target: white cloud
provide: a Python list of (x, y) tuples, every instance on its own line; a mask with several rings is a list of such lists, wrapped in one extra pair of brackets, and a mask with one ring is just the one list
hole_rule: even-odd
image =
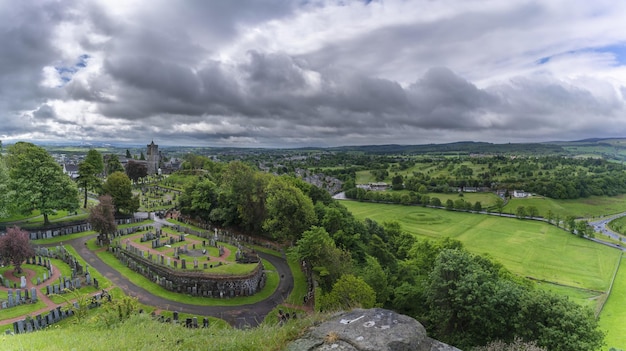
[(171, 144), (282, 146), (449, 142), (463, 139), (500, 142), (614, 136), (626, 131), (624, 96), (625, 87), (626, 3), (605, 0), (491, 1), (455, 0), (317, 1), (301, 3), (285, 0), (231, 2), (227, 0), (174, 2), (165, 0), (145, 1), (25, 1), (18, 4), (0, 0), (0, 42), (5, 53), (0, 59), (0, 135), (5, 139), (33, 138), (146, 142), (139, 130), (145, 130), (153, 138)]

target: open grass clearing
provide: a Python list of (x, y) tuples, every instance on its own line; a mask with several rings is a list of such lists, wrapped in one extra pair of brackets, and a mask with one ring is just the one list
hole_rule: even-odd
[(626, 260), (622, 259), (610, 294), (600, 315), (599, 322), (601, 329), (606, 332), (605, 340), (606, 344), (604, 350), (609, 350), (612, 346), (623, 350), (626, 346), (626, 320), (626, 308), (624, 308), (626, 300)]
[(380, 223), (387, 221), (397, 221), (405, 231), (421, 238), (439, 239), (445, 237), (460, 240), (469, 251), (490, 256), (514, 273), (523, 276), (576, 288), (601, 291), (607, 290), (620, 254), (618, 250), (576, 237), (556, 227), (542, 222), (434, 209), (412, 206), (364, 203), (347, 201), (342, 203), (359, 219), (370, 218)]
[(537, 208), (539, 215), (545, 217), (549, 209), (564, 220), (567, 216), (574, 216), (578, 218), (597, 218), (617, 213), (626, 212), (626, 195), (613, 196), (615, 197), (601, 196), (595, 196), (571, 200), (559, 200), (538, 196), (527, 198), (514, 198), (510, 200), (504, 208), (504, 212), (514, 214), (519, 205), (526, 207), (533, 206)]

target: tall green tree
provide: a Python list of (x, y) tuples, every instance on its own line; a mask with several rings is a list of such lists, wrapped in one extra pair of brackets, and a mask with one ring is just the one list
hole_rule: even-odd
[(105, 168), (107, 176), (108, 175), (110, 175), (116, 172), (125, 172), (125, 170), (123, 166), (120, 161), (118, 156), (114, 154), (112, 154), (108, 156), (108, 157)]
[(267, 195), (265, 207), (267, 216), (263, 224), (263, 229), (267, 231), (274, 239), (283, 240), (296, 240), (315, 223), (317, 218), (315, 213), (313, 204), (311, 199), (304, 194), (300, 189), (290, 183), (282, 177), (275, 177), (271, 179), (266, 191)]
[(19, 142), (9, 147), (7, 161), (10, 171), (11, 187), (14, 191), (11, 201), (20, 213), (29, 214), (34, 210), (39, 210), (43, 216), (45, 225), (49, 224), (49, 215), (58, 210), (75, 211), (78, 207), (78, 191), (76, 185), (68, 176), (64, 174), (60, 165), (42, 148), (30, 143)]
[(104, 171), (104, 162), (102, 154), (97, 150), (95, 149), (90, 149), (87, 154), (84, 160), (84, 162), (86, 162), (92, 165), (96, 173), (96, 175), (100, 176)]
[(126, 214), (131, 215), (139, 209), (139, 199), (137, 196), (133, 196), (131, 180), (124, 172), (116, 172), (110, 175), (109, 175), (102, 187), (102, 194), (105, 195), (107, 194), (111, 196), (117, 213), (121, 213), (122, 212)]
[(314, 273), (315, 278), (319, 283), (321, 288), (326, 292), (330, 291), (332, 284), (337, 281), (341, 275), (350, 273), (352, 272), (351, 259), (350, 254), (338, 248), (333, 240), (323, 227), (313, 227), (309, 230), (305, 231), (302, 236), (297, 242), (295, 247), (291, 252), (298, 260), (304, 262)]
[(87, 154), (87, 155), (83, 161), (79, 163), (78, 168), (79, 173), (78, 182), (84, 193), (84, 202), (83, 207), (87, 209), (88, 192), (89, 190), (98, 191), (101, 184), (100, 176), (104, 171), (104, 164), (102, 155), (96, 149), (90, 149)]

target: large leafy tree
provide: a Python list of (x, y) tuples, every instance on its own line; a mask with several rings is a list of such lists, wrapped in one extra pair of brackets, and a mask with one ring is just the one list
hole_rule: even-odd
[(132, 181), (136, 183), (137, 182), (148, 175), (147, 167), (146, 164), (134, 161), (128, 161), (126, 168), (126, 173), (131, 180)]
[(322, 295), (321, 300), (319, 305), (322, 310), (332, 311), (337, 310), (346, 310), (357, 307), (366, 308), (370, 308), (374, 307), (376, 300), (376, 293), (363, 279), (350, 274), (346, 274), (341, 276), (339, 280), (334, 284), (331, 291), (327, 294)]
[(105, 170), (107, 175), (110, 175), (116, 172), (124, 172), (125, 170), (123, 166), (120, 161), (118, 156), (114, 154), (110, 154), (112, 155), (109, 155), (107, 160)]
[(424, 318), (431, 327), (434, 337), (463, 349), (485, 344), (494, 340), (513, 341), (516, 336), (529, 341), (535, 340), (539, 346), (555, 351), (576, 350), (593, 351), (601, 346), (603, 337), (591, 310), (579, 306), (565, 298), (520, 284), (500, 266), (483, 257), (470, 254), (465, 251), (445, 249), (437, 256), (426, 285), (425, 300), (429, 310)]
[(6, 234), (0, 237), (0, 255), (4, 260), (13, 264), (17, 273), (22, 273), (21, 266), (25, 259), (34, 255), (34, 250), (30, 244), (29, 233), (16, 227), (11, 228), (8, 228)]
[(109, 195), (103, 195), (99, 197), (99, 203), (90, 209), (89, 217), (89, 221), (93, 229), (99, 233), (98, 237), (98, 241), (102, 244), (106, 245), (110, 243), (110, 237), (115, 234), (117, 227), (115, 220), (115, 212), (116, 212), (112, 197)]
[(282, 177), (274, 177), (267, 187), (266, 211), (267, 216), (263, 224), (263, 229), (270, 233), (273, 238), (281, 240), (296, 240), (301, 236), (304, 231), (309, 229), (313, 225), (317, 219), (312, 200), (308, 197), (298, 188), (290, 183)]
[(44, 149), (33, 144), (24, 142), (19, 142), (9, 147), (7, 162), (10, 171), (11, 187), (14, 191), (12, 202), (18, 211), (24, 214), (29, 214), (34, 210), (39, 210), (44, 218), (44, 224), (49, 224), (49, 215), (58, 210), (75, 211), (78, 207), (78, 191), (76, 185), (68, 176), (63, 173), (62, 169)]
[(314, 227), (309, 230), (305, 231), (302, 236), (298, 241), (292, 252), (298, 260), (305, 262), (308, 267), (313, 271), (320, 286), (323, 290), (328, 292), (341, 275), (352, 273), (351, 260), (350, 254), (338, 248), (333, 240), (323, 227)]
[(220, 218), (223, 223), (229, 225), (239, 225), (244, 229), (252, 232), (259, 233), (262, 231), (262, 225), (266, 215), (265, 208), (266, 186), (272, 176), (268, 174), (257, 172), (250, 166), (239, 161), (228, 163), (228, 165), (221, 173), (221, 190), (219, 195), (219, 199), (221, 210)]
[(139, 206), (139, 200), (137, 196), (133, 196), (131, 182), (129, 178), (125, 173), (120, 172), (116, 172), (108, 176), (108, 177), (102, 188), (102, 193), (110, 195), (113, 199), (113, 203), (116, 209), (117, 213), (123, 212), (127, 214), (132, 214), (138, 210)]

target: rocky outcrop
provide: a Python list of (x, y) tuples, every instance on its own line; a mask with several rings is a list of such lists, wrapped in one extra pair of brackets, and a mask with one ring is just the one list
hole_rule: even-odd
[(427, 337), (425, 329), (419, 322), (412, 318), (384, 309), (356, 309), (349, 312), (344, 312), (323, 323), (309, 331), (305, 336), (295, 341), (288, 346), (287, 351), (420, 351), (461, 351), (456, 348)]

